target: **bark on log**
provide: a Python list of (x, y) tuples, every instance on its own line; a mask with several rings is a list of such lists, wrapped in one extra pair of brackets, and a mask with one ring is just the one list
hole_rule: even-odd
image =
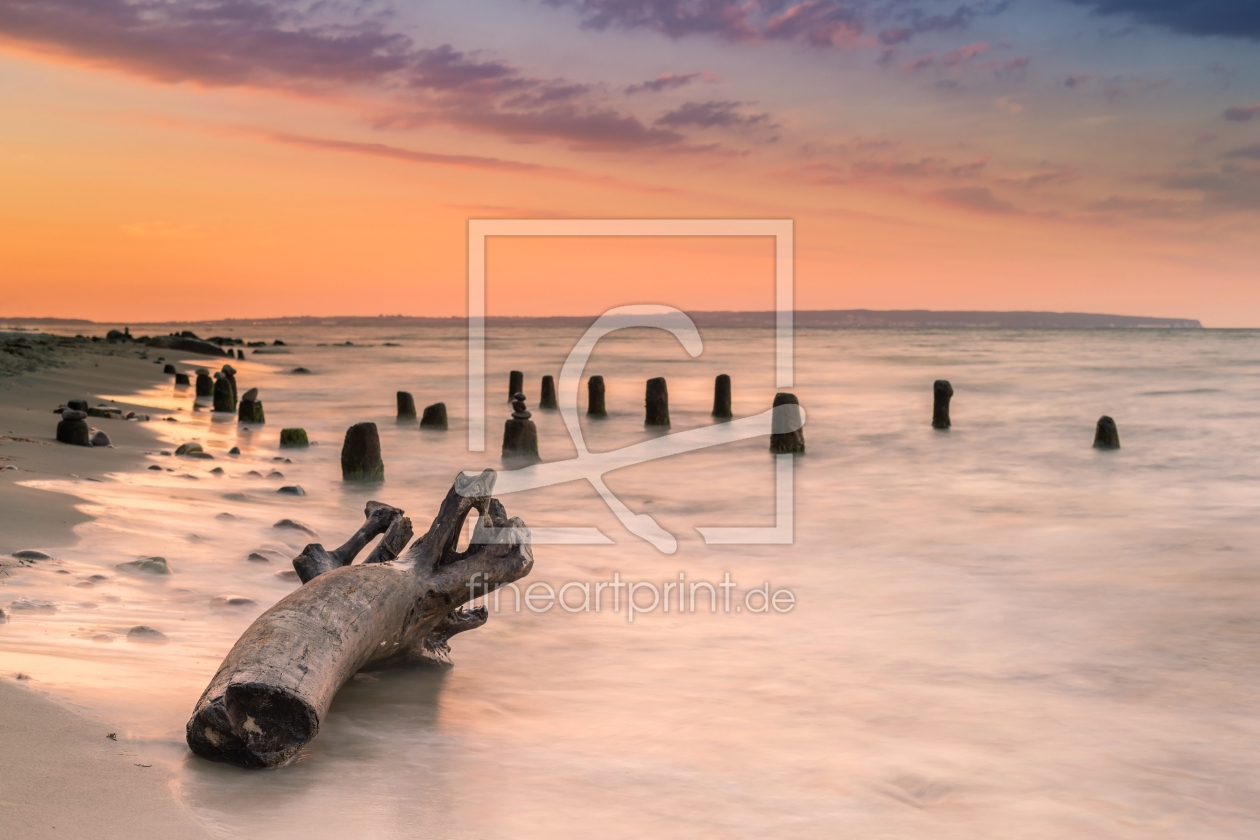
[[(408, 664), (420, 660), (446, 662), (450, 636), (484, 624), (486, 609), (460, 610), (466, 602), (526, 576), (533, 565), (528, 530), (520, 519), (508, 518), (502, 505), (491, 497), (495, 473), (488, 470), (476, 476), (458, 476), (428, 531), (395, 561), (392, 556), (410, 538), (410, 523), (400, 510), (376, 502), (368, 503), (366, 524), (344, 545), (331, 553), (316, 545), (308, 546), (294, 563), (306, 583), (259, 617), (240, 637), (200, 699), (186, 728), (187, 743), (197, 755), (246, 767), (273, 767), (289, 761), (316, 733), (338, 689), (359, 670)], [(468, 549), (460, 553), (456, 545), (467, 515), (475, 509), (481, 513)], [(372, 537), (384, 531), (384, 539), (362, 565), (348, 565)]]

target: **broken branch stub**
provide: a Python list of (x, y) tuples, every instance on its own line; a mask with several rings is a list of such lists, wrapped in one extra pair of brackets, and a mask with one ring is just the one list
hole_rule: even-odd
[[(508, 518), (502, 504), (490, 497), (496, 473), (488, 469), (477, 476), (459, 475), (427, 532), (391, 563), (410, 537), (411, 525), (400, 509), (369, 502), (364, 526), (341, 547), (329, 552), (319, 545), (309, 545), (293, 563), (305, 583), (262, 615), (241, 635), (200, 699), (186, 728), (187, 743), (197, 755), (246, 767), (271, 767), (285, 763), (316, 735), (337, 690), (360, 669), (446, 659), (450, 636), (482, 625), (487, 617), (484, 609), (459, 609), (470, 600), (526, 576), (533, 564), (528, 529), (519, 518)], [(457, 551), (457, 541), (469, 512), (480, 512), (468, 549)], [(385, 535), (364, 564), (349, 565), (366, 544), (378, 534)]]

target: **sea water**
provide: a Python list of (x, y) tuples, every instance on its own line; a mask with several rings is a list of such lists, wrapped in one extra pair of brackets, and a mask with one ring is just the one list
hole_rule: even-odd
[[(286, 344), (235, 362), (239, 391), (259, 387), (268, 423), (250, 427), (196, 405), (191, 389), (164, 385), (125, 399), (172, 411), (180, 423), (155, 423), (154, 470), (35, 484), (80, 496), (96, 519), (78, 527), (81, 544), (0, 581), (0, 606), (23, 597), (56, 610), (18, 610), (0, 632), (0, 665), (140, 737), (176, 770), (179, 797), (227, 836), (431, 838), (544, 837), (829, 837), (1046, 838), (1255, 837), (1260, 830), (1260, 519), (1260, 333), (1223, 331), (797, 330), (792, 391), (807, 411), (807, 454), (793, 459), (791, 510), (778, 509), (775, 460), (762, 437), (619, 469), (602, 480), (634, 514), (648, 514), (678, 541), (670, 555), (628, 532), (585, 480), (500, 497), (531, 528), (598, 528), (607, 545), (535, 545), (531, 581), (566, 590), (568, 608), (535, 609), (504, 596), (485, 627), (454, 638), (453, 667), (361, 674), (341, 690), (317, 737), (284, 769), (252, 772), (195, 758), (182, 745), (184, 722), (227, 650), (256, 616), (295, 587), (288, 560), (313, 538), (273, 523), (297, 518), (334, 547), (360, 525), (369, 498), (404, 508), (422, 534), (459, 470), (497, 467), (509, 369), (522, 370), (545, 462), (576, 455), (559, 413), (537, 409), (540, 376), (557, 375), (581, 330), (498, 328), (487, 340), (486, 451), (469, 452), (466, 332), (461, 329), (247, 328)], [(590, 451), (613, 451), (663, 434), (643, 427), (644, 380), (667, 377), (673, 432), (709, 426), (714, 376), (730, 374), (737, 418), (765, 412), (777, 391), (772, 331), (708, 329), (695, 359), (664, 331), (626, 330), (602, 340), (585, 371), (607, 381), (607, 420), (581, 420)], [(606, 587), (600, 609), (582, 608), (581, 585), (618, 580), (656, 586), (730, 581), (715, 611), (703, 585), (695, 609), (672, 588), (668, 612), (640, 586), (641, 613), (614, 608)], [(339, 456), (344, 429), (364, 420), (379, 426), (386, 481), (366, 486), (341, 482)], [(395, 391), (447, 405), (451, 429), (442, 434), (395, 422)], [(792, 544), (707, 545), (697, 527), (771, 527), (789, 522)], [(953, 382), (953, 429), (930, 428), (933, 379)], [(1093, 450), (1093, 426), (1103, 413), (1117, 419), (1123, 449)], [(115, 566), (152, 555), (168, 558), (170, 577), (127, 574)], [(280, 428), (305, 427), (310, 449), (279, 450)], [(214, 460), (158, 455), (195, 439)], [(160, 629), (166, 645), (126, 641), (136, 624)], [(214, 360), (171, 353), (187, 368)], [(765, 610), (764, 592), (786, 594)], [(276, 492), (300, 484), (305, 497)]]

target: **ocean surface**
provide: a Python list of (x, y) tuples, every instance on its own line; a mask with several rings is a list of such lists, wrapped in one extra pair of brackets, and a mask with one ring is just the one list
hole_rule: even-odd
[[(420, 838), (1256, 838), (1260, 827), (1260, 332), (1179, 330), (797, 330), (793, 389), (807, 413), (807, 454), (793, 460), (792, 544), (707, 545), (696, 528), (775, 526), (777, 464), (760, 437), (610, 471), (605, 483), (634, 514), (649, 513), (678, 543), (669, 555), (626, 530), (586, 480), (501, 496), (509, 512), (535, 528), (599, 528), (606, 545), (535, 545), (532, 581), (566, 589), (567, 607), (535, 612), (505, 595), (485, 627), (453, 639), (453, 667), (361, 674), (341, 691), (318, 736), (289, 767), (250, 772), (193, 758), (183, 744), (183, 724), (223, 656), (254, 617), (298, 585), (283, 574), (309, 537), (273, 524), (297, 518), (333, 547), (359, 527), (369, 498), (404, 508), (422, 534), (459, 470), (497, 467), (510, 368), (522, 370), (545, 462), (573, 458), (576, 450), (558, 412), (537, 410), (540, 376), (557, 375), (580, 330), (500, 328), (487, 340), (486, 452), (468, 452), (467, 341), (462, 329), (243, 328), (240, 337), (287, 342), (234, 364), (240, 389), (259, 388), (268, 423), (248, 428), (196, 405), (191, 389), (163, 385), (130, 400), (175, 411), (180, 423), (155, 423), (154, 469), (92, 481), (32, 482), (82, 497), (95, 520), (79, 527), (81, 544), (0, 581), (0, 607), (23, 597), (56, 610), (17, 610), (0, 631), (0, 668), (38, 675), (39, 687), (118, 722), (125, 735), (146, 739), (177, 772), (179, 797), (226, 836)], [(714, 375), (730, 374), (737, 418), (766, 411), (776, 395), (772, 331), (712, 328), (694, 359), (666, 332), (629, 329), (602, 340), (585, 370), (606, 379), (609, 419), (587, 421), (584, 378), (579, 401), (588, 448), (607, 452), (661, 435), (643, 428), (644, 380), (667, 377), (673, 432), (709, 427)], [(338, 459), (345, 428), (363, 420), (379, 425), (387, 478), (377, 486), (343, 484)], [(687, 584), (733, 582), (716, 607), (702, 586), (695, 609), (672, 588), (667, 612), (640, 586), (633, 615), (605, 589), (600, 611), (582, 608), (582, 583)], [(446, 434), (395, 422), (395, 391), (410, 390), (419, 406), (445, 401), (452, 425)], [(930, 428), (933, 379), (950, 379), (955, 391), (950, 432)], [(1124, 448), (1109, 453), (1091, 448), (1095, 421), (1114, 416)], [(116, 565), (156, 555), (169, 560), (170, 577), (124, 574)], [(280, 428), (304, 426), (315, 446), (279, 451)], [(167, 635), (167, 645), (127, 642), (127, 629), (143, 623)], [(189, 440), (203, 443), (213, 461), (160, 455)], [(165, 352), (187, 370), (214, 360)], [(786, 594), (766, 610), (764, 592)], [(297, 483), (305, 497), (276, 492)]]

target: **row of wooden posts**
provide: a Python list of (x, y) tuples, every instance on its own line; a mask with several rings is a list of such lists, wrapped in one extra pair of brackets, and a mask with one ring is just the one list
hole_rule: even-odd
[[(513, 412), (505, 424), (502, 457), (514, 461), (539, 461), (537, 429), (525, 404), (522, 372), (512, 371), (508, 380)], [(342, 453), (343, 477), (347, 480), (381, 480), (384, 474), (378, 433), (375, 423), (358, 423), (347, 430)], [(647, 380), (645, 395), (645, 425), (658, 427), (670, 425), (666, 380), (662, 376)], [(931, 425), (940, 431), (951, 428), (950, 403), (955, 391), (947, 380), (937, 380), (933, 386), (934, 401)], [(803, 428), (787, 431), (773, 430), (770, 436), (770, 452), (777, 454), (801, 454), (805, 452)], [(717, 420), (732, 420), (731, 380), (727, 374), (715, 378), (713, 416)], [(607, 417), (604, 379), (593, 375), (588, 381), (588, 416)], [(1117, 427), (1112, 417), (1102, 416), (1097, 423), (1094, 446), (1100, 449), (1119, 449), (1120, 445)], [(425, 408), (420, 423), (421, 428), (447, 429), (446, 404), (438, 403)], [(399, 391), (397, 395), (399, 421), (415, 421), (417, 412), (411, 393)], [(541, 407), (558, 409), (554, 378), (546, 375), (542, 381)], [(305, 433), (299, 429), (282, 431), (282, 446), (306, 446)], [(773, 406), (800, 405), (794, 394), (782, 392), (775, 395)], [(299, 433), (302, 440), (285, 441), (285, 433)]]

